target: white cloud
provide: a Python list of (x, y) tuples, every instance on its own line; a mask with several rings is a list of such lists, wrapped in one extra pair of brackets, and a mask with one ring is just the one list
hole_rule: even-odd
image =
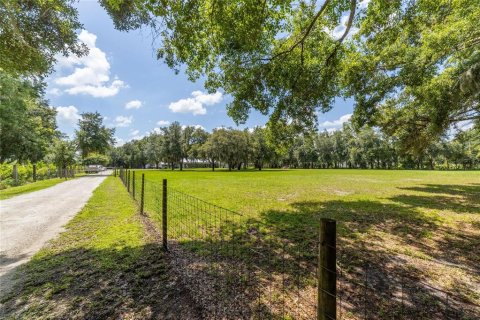
[(144, 138), (144, 135), (136, 135), (132, 137), (131, 140), (140, 140)]
[(183, 130), (184, 129), (188, 127), (192, 127), (196, 129), (201, 129), (205, 130), (205, 128), (201, 125), (198, 124), (194, 125), (183, 125), (181, 126)]
[[(336, 39), (338, 39), (342, 37), (346, 29), (346, 27), (349, 17), (350, 13), (351, 12), (347, 11), (342, 16), (340, 20), (340, 24), (333, 29), (333, 30), (327, 28), (324, 30), (330, 34), (330, 35)], [(357, 13), (363, 10), (363, 11), (367, 9), (369, 4), (372, 0), (363, 0), (357, 4)], [(347, 36), (348, 39), (357, 33), (358, 33), (359, 29), (353, 25), (352, 26)]]
[(128, 117), (124, 116), (117, 116), (115, 119), (116, 126), (119, 127), (127, 127), (133, 122), (133, 118), (132, 116)]
[(74, 106), (61, 107), (61, 106), (56, 108), (57, 114), (56, 118), (58, 123), (65, 123), (74, 125), (80, 118), (79, 110)]
[(192, 94), (193, 98), (181, 99), (175, 102), (170, 103), (169, 108), (172, 112), (177, 113), (191, 113), (194, 115), (206, 115), (207, 111), (204, 105), (212, 105), (218, 103), (222, 100), (223, 96), (221, 92), (217, 92), (212, 94), (204, 93), (200, 91), (193, 91)]
[(221, 102), (223, 96), (221, 92), (216, 92), (212, 94), (203, 93), (202, 91), (195, 91), (191, 93), (195, 100), (203, 104), (208, 105), (212, 105)]
[(203, 115), (207, 113), (206, 107), (205, 109), (202, 104), (194, 99), (190, 98), (186, 98), (188, 99), (183, 99), (179, 100), (176, 102), (170, 103), (169, 108), (172, 112), (177, 113), (191, 113), (194, 115)]
[(106, 55), (103, 51), (96, 47), (96, 35), (83, 29), (78, 36), (79, 40), (88, 46), (89, 52), (87, 56), (78, 57), (71, 55), (67, 57), (61, 56), (57, 57), (57, 64), (60, 69), (67, 69), (72, 73), (68, 75), (55, 79), (55, 84), (64, 87), (66, 92), (72, 95), (83, 94), (87, 94), (96, 97), (108, 97), (116, 95), (120, 89), (128, 87), (123, 81), (115, 78), (109, 84), (110, 78), (110, 64), (107, 59)]
[(198, 125), (194, 125), (192, 126), (196, 129), (200, 129), (205, 130), (205, 129), (202, 125), (196, 124)]
[(359, 3), (358, 4), (358, 9), (360, 10), (365, 9), (369, 6), (367, 5), (372, 1), (370, 0), (364, 0)]
[(115, 141), (115, 146), (119, 147), (125, 144), (125, 140), (121, 138), (117, 137), (115, 137), (116, 143)]
[(161, 134), (163, 133), (161, 129), (162, 128), (156, 127), (153, 129), (152, 129), (150, 133)]
[(473, 128), (474, 126), (474, 122), (470, 120), (466, 120), (468, 121), (462, 121), (457, 123), (456, 126), (460, 131), (465, 131)]
[(46, 93), (50, 95), (56, 96), (60, 96), (62, 93), (60, 89), (58, 88), (50, 88), (52, 89), (48, 89)]
[(161, 127), (164, 126), (168, 126), (170, 123), (170, 121), (164, 120), (159, 120), (157, 123), (157, 125)]
[(137, 136), (139, 134), (139, 130), (132, 130), (130, 133), (131, 136)]
[[(342, 16), (341, 19), (340, 24), (331, 31), (328, 32), (336, 39), (338, 39), (342, 37), (346, 29), (347, 24), (349, 17), (349, 13), (346, 13), (348, 14)], [(352, 25), (347, 36), (347, 38), (351, 37), (357, 33), (360, 30)]]
[(138, 100), (134, 100), (127, 102), (125, 106), (126, 109), (138, 109), (142, 106), (142, 102)]
[[(326, 128), (328, 132), (329, 131), (336, 131), (331, 129), (337, 129), (341, 128), (344, 123), (349, 121), (352, 115), (353, 114), (345, 114), (338, 119), (333, 121), (326, 121), (319, 124), (319, 128), (323, 129)], [(330, 130), (327, 129), (330, 128)]]

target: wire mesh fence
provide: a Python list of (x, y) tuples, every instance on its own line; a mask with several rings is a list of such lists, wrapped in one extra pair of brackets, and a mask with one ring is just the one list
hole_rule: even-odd
[[(305, 226), (305, 234), (311, 234), (312, 228), (317, 236), (304, 238), (302, 231), (294, 233), (215, 205), (184, 193), (156, 180), (125, 170), (116, 171), (131, 194), (140, 204), (141, 211), (156, 221), (163, 234), (164, 245), (169, 249), (171, 261), (183, 284), (190, 289), (196, 302), (201, 305), (206, 318), (221, 319), (479, 319), (480, 307), (460, 299), (450, 292), (444, 291), (422, 281), (402, 262), (394, 259), (382, 261), (373, 255), (380, 249), (358, 240), (353, 247), (349, 242), (326, 242), (321, 236), (327, 234), (320, 227), (324, 221), (318, 220), (315, 225)], [(327, 256), (322, 257), (328, 250), (332, 251)], [(333, 310), (328, 308), (333, 301)]]

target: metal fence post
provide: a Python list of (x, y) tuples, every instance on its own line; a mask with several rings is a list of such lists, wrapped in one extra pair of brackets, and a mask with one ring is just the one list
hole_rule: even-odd
[(133, 199), (135, 199), (135, 171), (133, 171), (132, 174), (132, 191)]
[(320, 235), (320, 242), (318, 256), (318, 297), (317, 320), (329, 320), (336, 319), (336, 221), (331, 219), (321, 218)]
[(168, 251), (167, 232), (167, 225), (168, 227), (167, 220), (167, 179), (163, 179), (162, 206), (162, 234), (163, 246), (164, 250)]
[(141, 189), (141, 193), (140, 210), (140, 214), (144, 215), (144, 189), (145, 183), (144, 185), (145, 180), (144, 179), (144, 174), (142, 173)]

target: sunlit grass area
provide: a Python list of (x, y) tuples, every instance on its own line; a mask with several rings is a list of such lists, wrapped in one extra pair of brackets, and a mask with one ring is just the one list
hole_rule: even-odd
[[(141, 172), (146, 175), (146, 211), (158, 218), (159, 202), (154, 200), (154, 194), (160, 197), (162, 179), (167, 178), (169, 187), (242, 214), (244, 221), (255, 220), (285, 231), (275, 237), (285, 237), (303, 247), (316, 239), (319, 217), (334, 218), (338, 223), (338, 249), (370, 257), (371, 262), (384, 272), (406, 271), (416, 279), (445, 290), (465, 301), (480, 304), (480, 200), (480, 172), (405, 171), (377, 170), (305, 170), (217, 171), (201, 170), (169, 171), (144, 170), (136, 172), (136, 193), (138, 198)], [(175, 223), (176, 216), (169, 216), (171, 223)]]

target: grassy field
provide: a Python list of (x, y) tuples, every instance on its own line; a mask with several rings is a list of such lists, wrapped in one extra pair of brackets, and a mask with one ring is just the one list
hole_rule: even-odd
[(384, 272), (407, 270), (415, 279), (448, 291), (461, 300), (480, 305), (480, 172), (402, 171), (362, 170), (311, 170), (215, 171), (204, 170), (168, 171), (143, 170), (137, 173), (137, 183), (141, 172), (146, 174), (146, 210), (155, 213), (155, 204), (152, 200), (154, 192), (160, 193), (161, 188), (154, 189), (153, 185), (166, 178), (170, 187), (212, 203), (242, 213), (245, 218), (258, 220), (287, 231), (282, 235), (298, 243), (313, 241), (317, 235), (318, 217), (328, 217), (338, 220), (339, 250), (348, 248), (352, 252), (371, 257), (373, 263), (381, 264)]
[(196, 319), (196, 311), (188, 301), (188, 296), (169, 275), (169, 268), (163, 257), (163, 252), (155, 239), (155, 235), (147, 232), (144, 222), (137, 213), (137, 208), (118, 179), (110, 177), (95, 190), (91, 199), (78, 215), (67, 224), (66, 231), (36, 254), (31, 261), (21, 267), (18, 274), (18, 283), (8, 295), (2, 298), (3, 319), (116, 319), (181, 318), (181, 313)]
[[(177, 190), (240, 213), (244, 222), (259, 221), (275, 228), (268, 229), (270, 239), (286, 238), (294, 248), (303, 250), (317, 240), (317, 228), (320, 217), (329, 217), (338, 220), (338, 256), (340, 267), (345, 267), (349, 256), (354, 255), (369, 259), (375, 274), (405, 271), (411, 278), (450, 292), (455, 298), (470, 304), (480, 304), (480, 172), (338, 170), (310, 170), (220, 171), (212, 172), (207, 170), (165, 171), (144, 170), (136, 172), (136, 198), (139, 199), (140, 173), (146, 174), (146, 212), (158, 222), (158, 201), (161, 191), (161, 180), (166, 177), (171, 191)], [(176, 262), (166, 258), (159, 244), (159, 234), (153, 231), (147, 220), (137, 214), (138, 208), (118, 179), (109, 177), (94, 193), (87, 205), (67, 226), (65, 232), (34, 256), (32, 260), (20, 269), (18, 283), (10, 294), (2, 299), (3, 316), (8, 319), (60, 318), (71, 319), (114, 319), (197, 318), (206, 311), (191, 306), (196, 303), (180, 283)], [(213, 293), (205, 294), (192, 286), (193, 294), (198, 297), (212, 296), (218, 307), (230, 312), (223, 304), (228, 300), (218, 299)], [(421, 291), (421, 303), (436, 303), (443, 298), (431, 292)], [(382, 310), (374, 305), (370, 319), (382, 319)], [(343, 319), (362, 318), (362, 311), (351, 308), (352, 313)], [(209, 244), (191, 241), (185, 243), (195, 250)], [(424, 314), (418, 318), (431, 319), (436, 318), (427, 307)], [(181, 218), (169, 215), (170, 228)], [(307, 250), (304, 257), (314, 259), (316, 254)], [(305, 287), (309, 296), (314, 298), (315, 294)], [(286, 270), (297, 276), (299, 270)], [(203, 226), (193, 225), (199, 230), (204, 230)], [(194, 269), (200, 270), (194, 260)], [(392, 318), (390, 313), (383, 318)], [(285, 232), (274, 233), (277, 229)]]

